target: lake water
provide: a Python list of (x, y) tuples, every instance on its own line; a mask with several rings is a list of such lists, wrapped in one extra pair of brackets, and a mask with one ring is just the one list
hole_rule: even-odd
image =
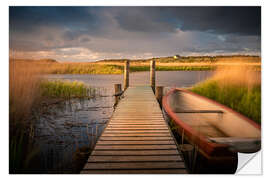
[[(41, 111), (36, 113), (36, 120), (37, 118), (35, 136), (36, 143), (40, 148), (40, 153), (39, 160), (40, 164), (37, 172), (42, 173), (69, 173), (74, 172), (74, 152), (80, 148), (85, 147), (94, 147), (96, 141), (103, 131), (107, 122), (113, 113), (114, 97), (111, 96), (114, 94), (114, 84), (123, 84), (123, 75), (67, 75), (48, 75), (44, 78), (51, 80), (61, 79), (59, 80), (81, 81), (93, 87), (98, 89), (100, 95), (92, 99), (73, 99), (64, 102), (53, 104), (43, 108)], [(175, 87), (189, 87), (211, 76), (213, 72), (209, 71), (158, 71), (156, 74), (156, 86)], [(135, 73), (130, 73), (130, 86), (141, 85), (145, 85), (149, 84), (149, 72), (137, 72)]]
[[(196, 83), (206, 79), (206, 78), (210, 77), (213, 73), (212, 71), (157, 71), (156, 74), (156, 85), (158, 86), (175, 87), (188, 87), (193, 85)], [(48, 75), (47, 78), (52, 80), (55, 79), (60, 79), (73, 81), (78, 80), (76, 81), (81, 81), (95, 87), (100, 87), (113, 88), (114, 84), (123, 84), (123, 75), (89, 75), (65, 74), (63, 75)], [(150, 73), (148, 72), (137, 72), (133, 73), (130, 73), (130, 86), (142, 85), (146, 85), (150, 83)]]

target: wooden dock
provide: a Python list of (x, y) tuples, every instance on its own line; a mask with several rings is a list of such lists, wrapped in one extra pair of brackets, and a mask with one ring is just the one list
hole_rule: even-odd
[(183, 159), (177, 147), (173, 137), (167, 124), (163, 117), (160, 107), (150, 86), (138, 86), (136, 87), (128, 87), (124, 94), (124, 98), (118, 104), (108, 124), (103, 133), (100, 137), (81, 173), (86, 174), (182, 174), (187, 173)]

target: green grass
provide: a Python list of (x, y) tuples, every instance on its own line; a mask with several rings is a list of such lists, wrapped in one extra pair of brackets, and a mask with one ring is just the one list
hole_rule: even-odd
[(41, 86), (40, 84), (41, 92), (41, 93), (43, 97), (56, 98), (62, 98), (66, 99), (73, 98), (94, 97), (96, 95), (96, 91), (95, 89), (88, 86), (81, 82), (75, 81), (72, 82), (68, 81), (62, 81), (58, 80), (56, 81), (42, 81)]
[(77, 63), (79, 64), (72, 63), (74, 64), (56, 64), (50, 65), (52, 66), (48, 68), (48, 73), (53, 74), (122, 74), (123, 72), (123, 66), (115, 65), (108, 65), (90, 64)]
[(238, 85), (227, 85), (222, 87), (220, 86), (218, 81), (214, 80), (208, 80), (195, 86), (190, 90), (198, 94), (202, 95), (219, 102), (239, 112), (253, 120), (258, 123), (261, 123), (261, 86), (257, 85), (251, 88), (246, 87), (248, 86)]

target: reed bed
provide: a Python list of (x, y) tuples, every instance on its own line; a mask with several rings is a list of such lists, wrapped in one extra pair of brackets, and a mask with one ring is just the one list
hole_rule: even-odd
[(26, 68), (27, 69), (30, 65), (31, 69), (35, 69), (37, 72), (45, 74), (119, 74), (123, 73), (123, 67), (119, 65), (102, 64), (94, 63), (72, 63), (68, 62), (64, 63), (43, 61), (35, 60), (37, 61), (31, 60), (10, 60), (22, 68)]
[(95, 97), (96, 95), (96, 89), (92, 88), (91, 87), (86, 85), (82, 82), (76, 81), (71, 82), (69, 81), (62, 81), (58, 80), (54, 81), (50, 81), (44, 80), (46, 81), (42, 81), (40, 86), (41, 88), (41, 93), (43, 97), (56, 98), (62, 98), (66, 99), (75, 98), (88, 98)]
[[(35, 60), (37, 61), (31, 60), (33, 61), (25, 60), (14, 60), (22, 67), (26, 66), (26, 67), (30, 66), (35, 69), (39, 72), (47, 74), (122, 74), (124, 67), (124, 60), (106, 61), (78, 63), (64, 62), (66, 63), (60, 63), (56, 61), (41, 61)], [(229, 61), (213, 61), (203, 60), (193, 61), (192, 59), (182, 60), (167, 60), (155, 59), (157, 63), (156, 64), (156, 71), (193, 71), (199, 70), (197, 71), (213, 70), (220, 66), (226, 67), (229, 66), (244, 66), (251, 67), (257, 70), (260, 70), (261, 64), (260, 62), (248, 60), (246, 56), (245, 60), (235, 62)], [(132, 72), (145, 71), (149, 71), (150, 67), (149, 66), (149, 60), (143, 60), (139, 61), (130, 61), (130, 71)]]
[(25, 124), (29, 124), (29, 118), (28, 118), (35, 103), (37, 103), (40, 97), (41, 97), (39, 92), (40, 88), (40, 80), (39, 75), (41, 74), (39, 70), (31, 67), (32, 66), (22, 66), (21, 63), (17, 63), (12, 61), (10, 61), (9, 74), (9, 106), (10, 124), (15, 125), (19, 124), (24, 126)]
[(252, 68), (248, 68), (245, 66), (237, 66), (239, 67), (223, 68), (218, 68), (213, 77), (205, 81), (194, 86), (191, 90), (196, 93), (217, 101), (245, 115), (253, 120), (258, 123), (262, 122), (261, 121), (261, 76), (260, 71), (256, 71)]
[(40, 76), (47, 73), (55, 63), (40, 63), (20, 62), (11, 60), (9, 65), (9, 169), (10, 173), (26, 173), (31, 172), (32, 161), (34, 161), (39, 152), (39, 148), (34, 145), (35, 119), (33, 116), (34, 111), (41, 106), (43, 101), (47, 99), (60, 98), (88, 97), (91, 98), (96, 95), (96, 90), (80, 82), (63, 82), (59, 81), (51, 82), (43, 80)]
[(39, 91), (40, 85), (40, 81), (39, 76), (40, 72), (36, 69), (32, 68), (29, 66), (21, 66), (21, 63), (15, 63), (14, 61), (10, 61), (9, 73), (9, 128), (9, 161), (10, 159), (9, 167), (10, 173), (18, 173), (23, 172), (28, 165), (30, 160), (37, 152), (36, 148), (32, 148), (31, 142), (33, 135), (33, 122), (31, 118), (32, 109), (38, 102), (41, 97)]

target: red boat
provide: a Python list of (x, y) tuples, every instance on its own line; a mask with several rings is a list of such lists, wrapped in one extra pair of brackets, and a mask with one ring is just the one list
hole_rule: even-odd
[(197, 157), (197, 167), (192, 171), (202, 173), (213, 173), (210, 168), (215, 169), (216, 173), (233, 173), (237, 167), (237, 152), (248, 153), (253, 153), (259, 151), (261, 147), (261, 130), (260, 125), (239, 113), (217, 102), (184, 89), (175, 89), (170, 90), (163, 98), (162, 103), (164, 110), (170, 119), (177, 127), (178, 134), (181, 135), (183, 140), (194, 147), (198, 152), (200, 161)]

